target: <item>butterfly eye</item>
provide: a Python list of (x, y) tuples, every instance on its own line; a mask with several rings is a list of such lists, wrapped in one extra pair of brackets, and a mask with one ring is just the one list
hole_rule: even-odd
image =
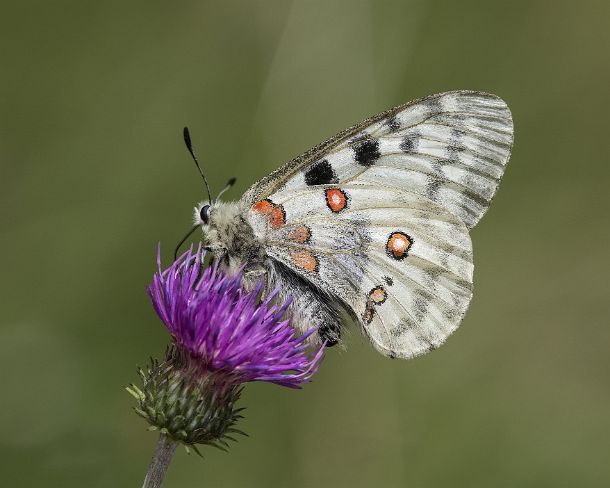
[(200, 213), (200, 217), (202, 222), (207, 225), (209, 223), (210, 211), (210, 207), (209, 205), (205, 205), (201, 208)]

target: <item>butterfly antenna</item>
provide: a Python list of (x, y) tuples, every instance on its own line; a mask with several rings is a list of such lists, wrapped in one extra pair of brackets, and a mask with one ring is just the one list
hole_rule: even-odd
[(180, 241), (176, 247), (174, 253), (174, 261), (178, 260), (177, 259), (180, 248), (184, 243), (195, 231), (199, 226), (200, 225), (194, 225), (188, 232)]
[(196, 165), (203, 180), (207, 191), (208, 195), (209, 204), (212, 205), (212, 200), (210, 188), (207, 180), (196, 156), (193, 149), (189, 131), (187, 127), (184, 127), (183, 132), (184, 141), (187, 148)]
[(219, 193), (216, 198), (216, 201), (219, 201), (221, 196), (235, 184), (236, 180), (236, 178), (234, 177), (230, 179), (229, 180), (225, 186)]

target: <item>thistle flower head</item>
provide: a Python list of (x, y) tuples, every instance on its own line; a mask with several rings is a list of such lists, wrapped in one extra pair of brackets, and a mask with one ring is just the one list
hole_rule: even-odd
[(245, 291), (241, 285), (242, 273), (232, 276), (225, 274), (215, 265), (202, 268), (201, 244), (194, 253), (192, 248), (166, 269), (162, 270), (159, 254), (157, 258), (158, 270), (147, 289), (156, 312), (174, 339), (163, 361), (152, 360), (148, 368), (139, 370), (143, 383), (142, 389), (132, 384), (127, 389), (138, 401), (136, 413), (147, 420), (153, 429), (196, 450), (196, 444), (206, 444), (225, 449), (232, 433), (243, 433), (234, 427), (240, 417), (236, 404), (244, 382), (265, 381), (297, 389), (317, 372), (323, 353), (323, 345), (309, 354), (307, 340), (313, 331), (298, 337), (288, 321), (282, 319), (288, 305), (275, 303), (278, 289), (261, 299), (262, 284), (252, 291)]
[(274, 303), (278, 289), (260, 301), (262, 283), (252, 292), (245, 292), (241, 286), (242, 273), (232, 276), (222, 273), (215, 264), (202, 270), (201, 244), (194, 253), (192, 247), (163, 272), (158, 255), (158, 270), (148, 290), (156, 312), (175, 340), (177, 347), (186, 352), (203, 371), (221, 373), (240, 383), (252, 381), (266, 381), (290, 387), (298, 387), (309, 380), (318, 369), (322, 355), (322, 347), (314, 354), (307, 354), (307, 339), (314, 329), (299, 338), (287, 320), (281, 320), (289, 303), (279, 305)]

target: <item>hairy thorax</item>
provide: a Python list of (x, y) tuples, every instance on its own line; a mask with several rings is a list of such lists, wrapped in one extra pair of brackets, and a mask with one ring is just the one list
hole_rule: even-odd
[(236, 272), (243, 267), (246, 274), (258, 274), (263, 272), (266, 255), (262, 244), (255, 235), (249, 223), (245, 220), (243, 210), (238, 202), (218, 202), (211, 208), (209, 224), (203, 228), (205, 235), (206, 245), (211, 251), (215, 258), (219, 259), (227, 272), (231, 273)]

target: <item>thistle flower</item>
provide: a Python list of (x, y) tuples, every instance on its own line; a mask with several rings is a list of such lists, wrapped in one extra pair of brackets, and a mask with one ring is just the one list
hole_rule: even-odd
[(241, 287), (242, 273), (232, 277), (221, 273), (216, 265), (208, 266), (201, 275), (201, 245), (195, 254), (190, 250), (163, 272), (158, 257), (158, 270), (147, 290), (152, 300), (155, 310), (173, 337), (178, 347), (188, 353), (204, 371), (226, 375), (227, 380), (240, 383), (252, 381), (266, 381), (294, 388), (309, 380), (317, 370), (322, 352), (322, 348), (313, 356), (308, 356), (306, 339), (313, 333), (313, 329), (301, 337), (297, 337), (288, 320), (281, 320), (289, 302), (280, 307), (273, 303), (279, 289), (275, 290), (259, 304), (258, 299), (262, 289), (262, 282), (253, 292), (247, 293)]
[(244, 384), (253, 381), (264, 381), (297, 389), (317, 372), (323, 355), (323, 345), (310, 353), (307, 339), (314, 330), (298, 337), (288, 321), (282, 319), (289, 303), (276, 304), (278, 289), (261, 299), (262, 285), (249, 292), (241, 287), (242, 273), (230, 277), (220, 271), (217, 264), (202, 268), (202, 252), (200, 244), (195, 253), (192, 248), (176, 260), (169, 268), (162, 270), (159, 250), (157, 258), (158, 270), (147, 290), (157, 314), (174, 339), (162, 361), (152, 360), (146, 370), (138, 369), (143, 381), (142, 389), (132, 384), (126, 389), (139, 401), (135, 411), (149, 422), (151, 430), (159, 430), (161, 435), (144, 486), (159, 486), (178, 442), (199, 453), (196, 444), (204, 444), (226, 449), (234, 433), (245, 434), (233, 426), (242, 417), (235, 406)]

